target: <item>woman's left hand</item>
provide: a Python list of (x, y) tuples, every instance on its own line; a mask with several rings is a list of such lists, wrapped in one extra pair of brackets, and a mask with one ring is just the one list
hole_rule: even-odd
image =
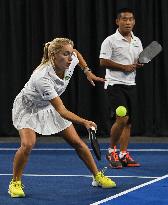
[(90, 71), (89, 71), (85, 73), (87, 77), (87, 78), (94, 87), (95, 85), (94, 81), (103, 82), (104, 84), (105, 80), (106, 79), (99, 77), (98, 77), (95, 75)]

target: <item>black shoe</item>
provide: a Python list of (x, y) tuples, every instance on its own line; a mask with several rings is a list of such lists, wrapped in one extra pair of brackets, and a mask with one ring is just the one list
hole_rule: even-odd
[(120, 161), (117, 153), (115, 152), (110, 152), (112, 153), (108, 153), (106, 156), (106, 158), (109, 162), (110, 167), (112, 168), (121, 169), (122, 167), (122, 165)]
[(141, 165), (135, 161), (130, 155), (128, 151), (125, 156), (124, 154), (124, 157), (119, 159), (121, 160), (120, 161), (123, 167), (138, 167)]

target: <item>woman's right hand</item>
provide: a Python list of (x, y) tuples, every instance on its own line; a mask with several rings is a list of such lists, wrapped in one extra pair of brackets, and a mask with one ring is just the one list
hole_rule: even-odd
[(97, 125), (92, 121), (85, 120), (83, 123), (83, 125), (87, 128), (85, 129), (89, 129), (93, 127), (96, 129), (97, 129)]

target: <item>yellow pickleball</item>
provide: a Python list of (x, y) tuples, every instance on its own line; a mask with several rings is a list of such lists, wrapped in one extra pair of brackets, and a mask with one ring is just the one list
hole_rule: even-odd
[(127, 109), (123, 106), (119, 106), (116, 110), (116, 115), (120, 117), (122, 117), (126, 116), (127, 112)]

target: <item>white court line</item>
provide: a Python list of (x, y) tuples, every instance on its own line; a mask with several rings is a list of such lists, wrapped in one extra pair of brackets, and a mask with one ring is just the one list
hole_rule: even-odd
[[(74, 149), (72, 148), (34, 148), (33, 151), (74, 151)], [(168, 149), (128, 149), (128, 151), (143, 152), (150, 152), (148, 151), (155, 152), (167, 152), (168, 150)], [(0, 152), (1, 150), (4, 151), (11, 151), (13, 150), (14, 151), (19, 149), (17, 148), (0, 148)], [(101, 151), (106, 151), (109, 149), (101, 149)], [(90, 150), (92, 150), (91, 148)]]
[(141, 188), (149, 185), (159, 181), (168, 177), (168, 175), (163, 175), (165, 176), (159, 177), (158, 178), (142, 184), (134, 187), (130, 189), (127, 190), (115, 195), (110, 197), (94, 203), (90, 204), (91, 205), (98, 205), (103, 204), (103, 203), (119, 197), (124, 195), (130, 192), (137, 190)]
[[(83, 177), (92, 178), (92, 176), (90, 175), (59, 175), (51, 174), (53, 175), (45, 174), (23, 174), (23, 176), (38, 177)], [(155, 179), (159, 177), (142, 176), (108, 176), (106, 177), (115, 178), (144, 178)], [(0, 174), (0, 176), (11, 176), (14, 174)]]

